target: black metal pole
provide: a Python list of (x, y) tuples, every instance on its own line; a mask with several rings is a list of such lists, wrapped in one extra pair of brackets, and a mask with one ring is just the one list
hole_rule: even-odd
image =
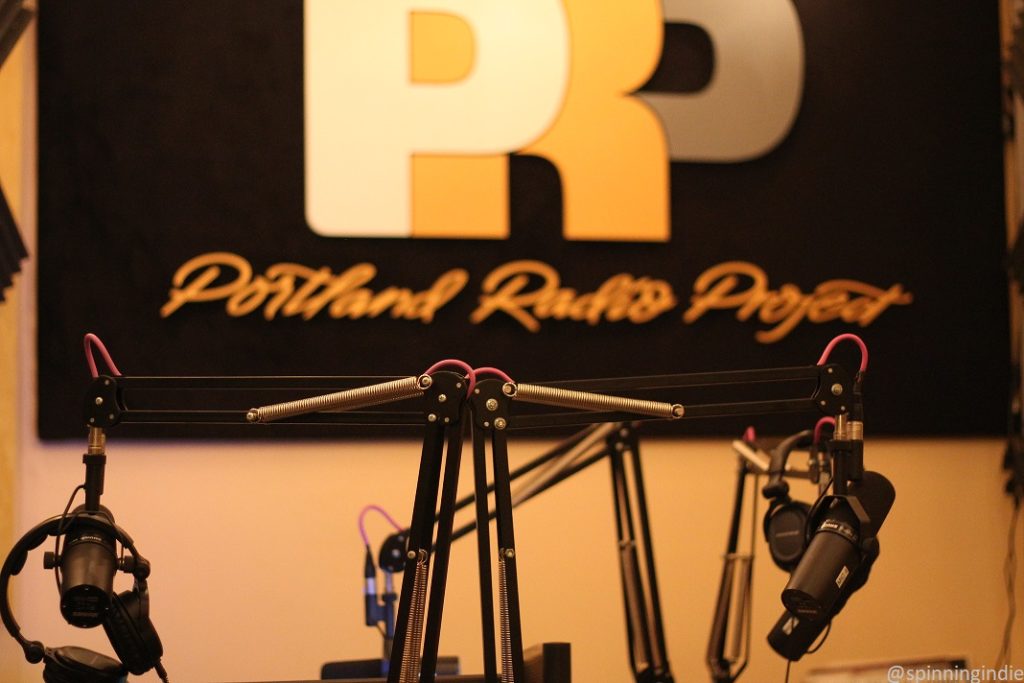
[[(411, 635), (418, 639), (419, 634), (409, 632), (417, 610), (422, 609), (414, 594), (416, 572), (420, 562), (429, 562), (429, 555), (432, 545), (432, 536), (444, 439), (444, 428), (436, 422), (428, 422), (425, 428), (424, 438), (413, 508), (413, 515), (405, 567), (405, 572), (396, 621), (395, 635), (387, 683), (401, 683), (404, 670), (409, 667), (419, 667), (420, 643), (407, 644)], [(415, 647), (415, 663), (408, 653), (409, 647)]]
[[(441, 626), (452, 539), (452, 530), (455, 511), (454, 507), (458, 486), (465, 421), (460, 418), (459, 423), (445, 429), (448, 442), (437, 527), (437, 537), (434, 546), (434, 558), (428, 609), (425, 627), (421, 675), (420, 680), (426, 683), (433, 683), (435, 678)], [(466, 411), (465, 406), (461, 416), (465, 417)]]
[[(516, 551), (513, 521), (506, 434), (504, 430), (494, 429), (491, 437), (495, 488), (495, 502), (498, 513), (497, 520), (497, 535), (500, 567), (504, 575), (504, 585), (499, 587), (502, 592), (498, 599), (505, 601), (506, 615), (504, 632), (508, 640), (504, 645), (508, 656), (503, 656), (502, 681), (514, 683), (525, 683)], [(512, 671), (511, 679), (506, 667), (510, 664)]]
[(476, 512), (476, 521), (480, 593), (484, 674), (486, 683), (499, 683), (496, 660), (496, 641), (494, 615), (490, 535), (487, 491), (492, 488), (488, 483), (486, 456), (486, 444), (487, 432), (474, 423), (473, 432), (473, 453)]
[(610, 455), (610, 467), (612, 478), (614, 504), (616, 512), (616, 527), (620, 574), (625, 611), (629, 654), (634, 680), (642, 680), (650, 672), (651, 658), (650, 639), (643, 613), (643, 590), (638, 565), (631, 507), (627, 488), (622, 455), (622, 442), (617, 442)]
[(658, 683), (671, 683), (673, 678), (667, 656), (667, 648), (665, 640), (659, 590), (656, 571), (650, 522), (639, 450), (639, 441), (634, 430), (624, 426), (620, 431), (620, 436), (627, 441), (627, 448), (632, 456), (633, 473), (641, 535), (645, 559), (647, 580), (650, 598), (649, 609), (650, 627), (653, 633), (652, 640), (652, 664)]
[(714, 683), (732, 683), (734, 679), (729, 664), (724, 655), (726, 638), (729, 625), (729, 615), (735, 569), (735, 555), (737, 549), (746, 481), (748, 470), (746, 462), (742, 457), (738, 457), (737, 476), (734, 497), (734, 503), (719, 589), (706, 658)]

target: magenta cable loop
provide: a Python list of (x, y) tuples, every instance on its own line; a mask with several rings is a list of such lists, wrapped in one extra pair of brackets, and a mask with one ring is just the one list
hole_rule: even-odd
[(457, 359), (445, 359), (433, 364), (422, 374), (429, 375), (448, 365), (453, 365), (463, 370), (468, 380), (467, 396), (476, 384), (476, 374), (473, 368), (465, 362)]
[(477, 377), (484, 374), (494, 375), (501, 379), (507, 383), (515, 383), (513, 379), (505, 372), (495, 367), (486, 366), (486, 367), (475, 368), (474, 372)]
[(360, 512), (358, 519), (358, 529), (365, 546), (369, 547), (370, 543), (368, 535), (365, 529), (365, 518), (366, 514), (372, 511), (376, 512), (383, 516), (398, 532), (404, 530), (385, 509), (378, 505), (374, 504), (366, 505)]
[(868, 350), (866, 345), (860, 337), (854, 334), (848, 333), (839, 335), (830, 341), (825, 348), (821, 357), (818, 361), (816, 365), (824, 365), (827, 361), (833, 350), (838, 343), (847, 340), (852, 341), (858, 345), (861, 353), (861, 362), (859, 372), (865, 372), (868, 365)]
[(813, 436), (813, 444), (818, 445), (820, 441), (822, 427), (826, 425), (831, 425), (834, 430), (835, 424), (835, 419), (832, 417), (826, 416), (819, 419), (814, 427)]
[(120, 376), (121, 373), (115, 364), (105, 346), (98, 336), (92, 333), (87, 333), (84, 337), (83, 342), (86, 360), (92, 378), (96, 378), (99, 374), (93, 354), (92, 347), (95, 345), (104, 361), (114, 376)]

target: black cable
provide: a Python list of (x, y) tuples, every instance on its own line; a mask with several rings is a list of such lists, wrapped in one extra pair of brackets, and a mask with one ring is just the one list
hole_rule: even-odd
[(61, 590), (60, 564), (59, 560), (60, 556), (60, 541), (61, 537), (68, 527), (70, 523), (67, 519), (68, 514), (79, 491), (84, 490), (85, 486), (83, 483), (75, 487), (61, 516), (60, 524), (55, 535), (54, 558), (54, 572), (57, 589), (59, 594)]
[(813, 654), (817, 652), (824, 644), (830, 634), (832, 621), (830, 620), (820, 640), (817, 645), (808, 650), (806, 654)]
[(1017, 568), (1016, 545), (1016, 533), (1019, 519), (1021, 515), (1022, 506), (1020, 497), (1014, 497), (1014, 507), (1009, 526), (1007, 555), (1004, 564), (1004, 575), (1008, 605), (1008, 612), (1004, 629), (1002, 645), (996, 661), (998, 666), (1009, 664), (1011, 651), (1011, 640), (1016, 614), (1016, 580)]
[(750, 544), (750, 562), (747, 579), (746, 600), (745, 610), (746, 616), (746, 623), (744, 627), (746, 631), (745, 655), (743, 664), (734, 675), (738, 678), (749, 662), (751, 649), (752, 635), (752, 617), (753, 603), (752, 596), (754, 563), (758, 524), (758, 509), (759, 497), (757, 493), (760, 489), (760, 475), (755, 474), (753, 482), (752, 511), (752, 522)]
[(792, 660), (787, 660), (785, 678), (785, 683), (789, 683), (790, 675), (790, 670), (792, 662)]
[(828, 492), (832, 485), (833, 481), (833, 478), (830, 474), (828, 481), (821, 488), (818, 496), (814, 503), (811, 506), (812, 511), (816, 507)]

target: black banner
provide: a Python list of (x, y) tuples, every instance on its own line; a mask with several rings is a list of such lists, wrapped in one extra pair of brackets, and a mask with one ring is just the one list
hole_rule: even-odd
[[(415, 375), (443, 357), (499, 367), (522, 382), (814, 364), (828, 340), (842, 332), (857, 332), (872, 351), (866, 388), (869, 434), (999, 434), (1004, 429), (1008, 378), (998, 4), (875, 0), (797, 1), (799, 80), (792, 122), (761, 152), (673, 151), (714, 137), (660, 111), (670, 142), (661, 173), (666, 187), (667, 234), (624, 240), (632, 225), (611, 225), (614, 240), (568, 235), (571, 208), (586, 210), (571, 181), (599, 176), (602, 146), (630, 143), (629, 130), (598, 127), (589, 139), (597, 171), (578, 171), (534, 139), (505, 153), (473, 154), (507, 170), (507, 205), (465, 196), (467, 206), (496, 206), (507, 215), (507, 237), (386, 237), (329, 233), (336, 225), (311, 225), (308, 107), (319, 84), (305, 70), (312, 27), (303, 25), (314, 3), (250, 0), (183, 5), (177, 2), (42, 2), (39, 16), (39, 432), (47, 440), (82, 435), (81, 403), (89, 377), (81, 354), (82, 335), (95, 331), (127, 375)], [(667, 21), (655, 66), (639, 94), (700, 94), (731, 73), (722, 23)], [(673, 434), (736, 434), (738, 426), (757, 420), (697, 421), (674, 428)], [(435, 223), (452, 214), (453, 226), (460, 202), (430, 208)], [(759, 125), (757, 107), (721, 111)], [(855, 366), (857, 349), (840, 347), (833, 358)], [(628, 45), (608, 37), (610, 65)], [(352, 159), (340, 159), (353, 183), (362, 181)], [(402, 122), (428, 113), (384, 110)], [(573, 100), (561, 94), (559, 116), (570, 116)], [(565, 43), (570, 52), (584, 49), (580, 35)], [(565, 0), (570, 19), (582, 6)], [(524, 64), (537, 48), (525, 41)], [(337, 41), (355, 40), (339, 26)], [(353, 109), (360, 93), (345, 91)]]

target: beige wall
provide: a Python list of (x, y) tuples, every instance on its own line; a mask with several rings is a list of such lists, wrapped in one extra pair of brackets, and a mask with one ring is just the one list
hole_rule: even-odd
[[(7, 548), (13, 543), (16, 496), (15, 482), (17, 439), (17, 409), (16, 355), (18, 342), (17, 325), (19, 290), (24, 287), (23, 277), (15, 277), (16, 286), (6, 291), (6, 301), (0, 304), (0, 547)], [(21, 218), (22, 190), (23, 186), (22, 149), (26, 142), (23, 134), (25, 71), (27, 67), (27, 41), (22, 41), (0, 69), (0, 184), (15, 216)], [(4, 636), (0, 646), (0, 680), (10, 680), (13, 675), (12, 666), (19, 652), (13, 641)]]
[[(419, 449), (417, 443), (360, 444), (356, 443), (235, 446), (200, 444), (127, 444), (110, 435), (106, 502), (152, 561), (153, 616), (166, 644), (168, 670), (177, 681), (284, 680), (315, 678), (323, 661), (374, 656), (379, 643), (375, 633), (361, 624), (361, 547), (354, 523), (361, 505), (379, 502), (401, 518), (408, 517)], [(966, 655), (975, 665), (994, 663), (1005, 613), (1002, 571), (1010, 506), (1002, 491), (999, 440), (886, 441), (868, 442), (867, 465), (886, 473), (898, 488), (897, 502), (882, 533), (882, 555), (868, 585), (850, 601), (821, 652), (795, 668), (794, 682), (806, 667), (831, 662), (946, 654)], [(572, 643), (577, 682), (629, 681), (614, 543), (615, 530), (606, 467), (598, 466), (520, 509), (516, 516), (526, 642), (563, 639)], [(703, 660), (731, 502), (734, 461), (724, 441), (652, 442), (644, 450), (671, 657), (678, 680), (707, 680)], [(81, 479), (80, 443), (43, 447), (28, 437), (22, 452), (21, 517), (27, 523), (58, 513), (71, 487)], [(455, 548), (442, 651), (460, 655), (471, 671), (480, 667), (474, 548), (466, 541)], [(50, 644), (81, 643), (109, 650), (99, 632), (78, 633), (60, 622), (52, 576), (40, 570), (36, 556), (18, 587), (26, 632)], [(755, 576), (754, 656), (744, 681), (781, 680), (784, 666), (762, 640), (780, 612), (779, 594), (786, 581), (760, 547)], [(543, 444), (514, 442), (517, 460), (539, 452)], [(1015, 662), (1024, 666), (1024, 630), (1017, 623)], [(370, 532), (379, 539), (388, 529), (373, 519)], [(39, 673), (24, 664), (25, 682)], [(812, 494), (798, 487), (795, 494), (806, 500)]]

